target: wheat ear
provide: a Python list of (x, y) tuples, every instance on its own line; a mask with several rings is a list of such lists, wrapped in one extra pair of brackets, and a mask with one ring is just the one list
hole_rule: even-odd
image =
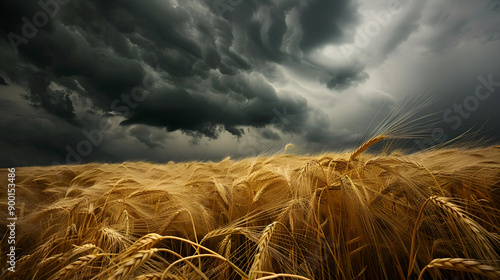
[(115, 259), (120, 260), (132, 256), (136, 251), (143, 250), (149, 250), (163, 238), (164, 237), (156, 233), (149, 233), (139, 239), (129, 247), (121, 254)]
[[(160, 273), (153, 273), (151, 274), (146, 274), (140, 275), (135, 278), (135, 280), (158, 280), (162, 279), (162, 274)], [(165, 277), (164, 279), (166, 279)]]
[(466, 224), (477, 234), (481, 237), (481, 232), (480, 227), (476, 222), (466, 215), (462, 209), (457, 205), (449, 201), (449, 198), (443, 197), (432, 196), (430, 199), (435, 205), (446, 211), (456, 218), (457, 220), (462, 221)]
[(413, 266), (415, 255), (415, 244), (417, 229), (425, 207), (427, 203), (431, 202), (438, 207), (444, 210), (454, 217), (458, 221), (462, 221), (469, 227), (485, 246), (484, 246), (489, 252), (488, 240), (484, 237), (482, 233), (481, 226), (476, 222), (466, 215), (462, 209), (457, 205), (449, 201), (449, 198), (435, 196), (431, 196), (424, 202), (421, 208), (417, 218), (415, 226), (413, 231), (412, 240), (410, 255), (410, 259), (408, 273), (408, 280), (413, 270)]
[(278, 274), (274, 274), (269, 276), (262, 277), (255, 280), (262, 280), (273, 279), (277, 278), (286, 277), (303, 280), (311, 280), (311, 279), (298, 275), (289, 274), (282, 273)]
[(124, 259), (117, 265), (118, 269), (114, 273), (108, 280), (118, 280), (123, 279), (132, 272), (143, 264), (155, 254), (159, 249), (153, 248), (154, 249), (143, 250), (139, 250), (133, 255)]
[(384, 135), (380, 135), (370, 139), (361, 145), (358, 149), (353, 152), (348, 161), (350, 162), (351, 161), (366, 150), (371, 146), (377, 143), (382, 140), (386, 139), (388, 137)]
[(265, 262), (267, 258), (267, 251), (273, 233), (277, 222), (273, 222), (264, 229), (262, 234), (258, 241), (257, 248), (258, 251), (254, 258), (254, 261), (250, 270), (249, 276), (249, 280), (255, 280), (257, 277), (257, 272), (260, 271), (262, 266)]
[(492, 249), (489, 240), (484, 236), (489, 233), (479, 224), (468, 216), (462, 208), (455, 204), (449, 201), (451, 198), (443, 197), (438, 197), (434, 196), (430, 198), (434, 204), (443, 209), (449, 213), (458, 221), (462, 222), (469, 227), (474, 234), (483, 245), (484, 250), (488, 251), (488, 253), (492, 255), (497, 256), (495, 252), (494, 253)]
[(151, 274), (146, 274), (140, 275), (135, 278), (135, 280), (168, 280), (183, 279), (174, 275), (170, 276), (163, 276), (162, 273), (149, 273)]
[(494, 279), (500, 279), (500, 269), (487, 265), (485, 265), (475, 260), (459, 258), (439, 258), (431, 261), (421, 272), (418, 279), (421, 280), (426, 269), (431, 268), (437, 268), (442, 269), (453, 270), (476, 273)]
[(99, 256), (100, 255), (90, 254), (78, 258), (77, 260), (66, 266), (61, 270), (59, 272), (55, 277), (51, 278), (51, 280), (56, 280), (65, 279), (69, 277), (75, 271), (85, 266)]

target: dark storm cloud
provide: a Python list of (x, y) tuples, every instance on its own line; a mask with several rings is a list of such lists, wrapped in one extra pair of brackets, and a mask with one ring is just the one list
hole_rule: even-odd
[(29, 96), (28, 97), (35, 107), (40, 107), (44, 108), (47, 112), (51, 113), (64, 119), (71, 120), (75, 118), (74, 108), (72, 103), (67, 92), (62, 90), (58, 90), (46, 89), (48, 90), (42, 91), (38, 94), (34, 94)]
[[(181, 130), (187, 133), (193, 133), (193, 136), (202, 135), (213, 139), (218, 138), (222, 128), (236, 136), (240, 136), (244, 133), (242, 129), (237, 129), (238, 126), (244, 126), (263, 127), (272, 121), (276, 113), (285, 107), (287, 122), (280, 127), (281, 123), (276, 121), (277, 125), (285, 132), (302, 133), (304, 125), (310, 110), (304, 97), (290, 95), (279, 98), (271, 87), (264, 87), (258, 83), (250, 83), (250, 78), (242, 78), (236, 81), (225, 81), (217, 85), (225, 95), (218, 92), (211, 92), (209, 88), (202, 92), (187, 90), (178, 88), (164, 87), (156, 89), (144, 100), (131, 117), (121, 124), (126, 125), (138, 123), (164, 127), (169, 131)], [(238, 96), (234, 99), (232, 95)]]
[(130, 135), (134, 137), (145, 145), (150, 148), (163, 147), (162, 141), (166, 139), (164, 135), (162, 136), (152, 133), (147, 127), (143, 126), (135, 126), (130, 129), (129, 130)]
[[(74, 91), (89, 98), (97, 109), (108, 111), (117, 111), (109, 105), (136, 86), (141, 85), (147, 71), (156, 71), (162, 83), (171, 86), (157, 90), (139, 107), (131, 108), (131, 115), (123, 124), (138, 123), (164, 127), (169, 131), (179, 130), (191, 135), (217, 138), (223, 129), (238, 137), (243, 134), (242, 126), (265, 127), (275, 116), (273, 111), (286, 109), (291, 122), (278, 128), (285, 132), (302, 133), (312, 108), (302, 99), (279, 96), (265, 79), (248, 79), (245, 75), (261, 71), (274, 63), (284, 63), (288, 60), (297, 60), (298, 52), (282, 49), (285, 37), (297, 31), (303, 35), (295, 39), (305, 54), (330, 42), (341, 40), (344, 28), (357, 20), (355, 6), (349, 1), (342, 0), (286, 1), (244, 1), (230, 11), (221, 15), (210, 0), (201, 5), (199, 1), (180, 1), (177, 7), (166, 1), (159, 0), (137, 1), (84, 1), (74, 0), (67, 3), (41, 7), (36, 1), (5, 1), (0, 4), (2, 37), (6, 39), (0, 59), (18, 66), (14, 69), (7, 69), (5, 63), (0, 68), (12, 82), (26, 87), (32, 105), (76, 124), (74, 107), (67, 91)], [(316, 65), (313, 69), (331, 77), (326, 83), (327, 88), (338, 89), (348, 87), (353, 81), (366, 79), (362, 70), (329, 69)], [(12, 33), (23, 37), (27, 22), (33, 23), (39, 11), (54, 12), (46, 24), (37, 28), (36, 35), (24, 42), (16, 42), (17, 56), (5, 48), (12, 43)], [(292, 11), (298, 16), (297, 27), (286, 20)], [(192, 88), (195, 83), (206, 87)], [(48, 0), (42, 3), (59, 3)], [(64, 89), (53, 89), (54, 85)]]
[(368, 78), (368, 74), (365, 72), (363, 67), (359, 67), (351, 66), (353, 67), (346, 68), (334, 69), (326, 73), (330, 76), (328, 76), (324, 79), (322, 79), (322, 82), (325, 83), (328, 88), (336, 90), (342, 90), (347, 88), (353, 85), (353, 83), (358, 82), (364, 81)]
[(433, 28), (435, 32), (430, 36), (424, 39), (424, 45), (430, 50), (434, 52), (443, 52), (451, 50), (464, 41), (472, 41), (481, 38), (487, 42), (492, 42), (500, 39), (499, 33), (500, 28), (498, 24), (499, 13), (495, 8), (499, 1), (489, 1), (487, 4), (486, 1), (473, 2), (465, 1), (457, 1), (454, 4), (454, 9), (468, 12), (452, 12), (444, 5), (436, 5), (439, 7), (431, 12), (424, 18), (423, 23)]
[[(68, 148), (75, 150), (78, 142), (82, 140), (81, 129), (74, 125), (65, 121), (59, 117), (40, 109), (35, 109), (22, 102), (22, 97), (18, 96), (14, 98), (12, 93), (6, 93), (9, 97), (0, 101), (0, 125), (2, 129), (10, 132), (0, 134), (0, 146), (2, 149), (2, 156), (0, 162), (0, 166), (50, 165), (55, 161), (64, 161), (68, 153)], [(87, 160), (93, 160), (98, 153), (89, 156)]]
[[(0, 135), (0, 152), (6, 156), (1, 165), (49, 164), (56, 160), (64, 162), (68, 155), (68, 148), (75, 150), (88, 139), (81, 130), (95, 131), (103, 120), (112, 123), (110, 130), (102, 133), (104, 140), (83, 160), (121, 161), (129, 159), (181, 159), (219, 158), (237, 153), (260, 144), (279, 145), (293, 141), (322, 148), (327, 144), (343, 148), (362, 132), (382, 105), (378, 102), (398, 97), (399, 92), (419, 92), (430, 87), (435, 88), (445, 109), (454, 108), (454, 104), (464, 104), (465, 97), (474, 93), (478, 75), (493, 75), (493, 81), (498, 82), (498, 1), (444, 1), (260, 0), (109, 0), (61, 0), (21, 1), (7, 0), (0, 3), (0, 123), (7, 133)], [(494, 101), (498, 95), (492, 93), (488, 102), (482, 102), (460, 128), (467, 129), (466, 121), (484, 118), (483, 109), (490, 113), (493, 125), (498, 124)], [(381, 32), (372, 32), (365, 45), (357, 44), (357, 30), (367, 31), (376, 22)], [(401, 3), (401, 11), (390, 14), (390, 20), (377, 18), (394, 2)], [(144, 98), (132, 100), (129, 96), (139, 87)], [(339, 49), (351, 45), (353, 54), (347, 56)]]
[(264, 128), (260, 133), (260, 137), (261, 135), (264, 139), (273, 140), (280, 140), (281, 138), (279, 134), (275, 132), (268, 128)]
[(414, 1), (407, 3), (403, 8), (403, 15), (404, 21), (397, 24), (391, 33), (389, 38), (385, 41), (381, 48), (381, 52), (378, 59), (379, 62), (385, 60), (390, 53), (398, 46), (402, 43), (406, 41), (412, 33), (413, 34), (419, 27), (419, 21), (422, 15), (422, 10), (424, 6), (426, 1), (422, 0), (423, 1)]
[(314, 0), (316, 1), (309, 1), (307, 6), (305, 7), (300, 15), (300, 21), (304, 35), (300, 44), (302, 50), (307, 51), (333, 41), (339, 42), (343, 35), (343, 27), (356, 20), (356, 8), (352, 1)]
[(498, 0), (491, 0), (488, 4), (489, 8), (493, 11), (500, 11), (500, 1)]

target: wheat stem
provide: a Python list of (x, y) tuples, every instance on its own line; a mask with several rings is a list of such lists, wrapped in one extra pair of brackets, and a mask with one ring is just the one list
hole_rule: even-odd
[(411, 244), (409, 264), (407, 275), (407, 279), (409, 280), (414, 267), (415, 249), (415, 245), (417, 230), (421, 219), (423, 215), (424, 209), (427, 204), (433, 197), (429, 197), (423, 204), (421, 207), (415, 223), (412, 235)]

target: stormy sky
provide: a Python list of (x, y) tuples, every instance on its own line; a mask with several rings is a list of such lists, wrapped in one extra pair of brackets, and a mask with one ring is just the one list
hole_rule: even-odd
[(295, 144), (295, 152), (303, 153), (354, 148), (388, 116), (416, 111), (415, 117), (432, 114), (433, 119), (427, 130), (431, 133), (410, 141), (413, 148), (422, 149), (450, 139), (470, 129), (496, 141), (500, 136), (500, 1), (426, 0), (303, 0), (111, 0), (107, 1), (89, 0), (5, 0), (0, 3), (0, 167), (140, 160), (159, 162), (195, 160), (219, 160), (227, 156), (235, 158), (282, 150), (287, 143)]

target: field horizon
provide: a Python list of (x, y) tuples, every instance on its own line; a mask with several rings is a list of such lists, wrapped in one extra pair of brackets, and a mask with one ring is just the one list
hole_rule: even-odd
[[(7, 242), (2, 242), (2, 279), (274, 279), (494, 279), (499, 277), (500, 223), (500, 145), (478, 148), (441, 148), (410, 154), (399, 152), (380, 154), (365, 153), (366, 149), (384, 137), (374, 137), (355, 151), (304, 156), (281, 154), (233, 160), (227, 158), (219, 162), (187, 162), (160, 164), (141, 162), (126, 162), (119, 164), (92, 163), (88, 164), (16, 168), (16, 256), (15, 273), (7, 270)], [(7, 233), (7, 214), (2, 212), (2, 230)], [(0, 169), (1, 178), (7, 178), (8, 169)], [(8, 197), (4, 188), (1, 197)]]

